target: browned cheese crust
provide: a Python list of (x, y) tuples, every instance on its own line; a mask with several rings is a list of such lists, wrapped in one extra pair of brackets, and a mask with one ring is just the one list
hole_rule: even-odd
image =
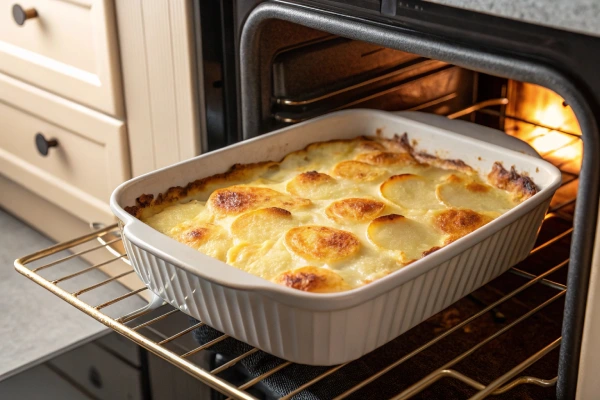
[(274, 279), (274, 282), (285, 286), (299, 290), (316, 293), (325, 293), (336, 292), (350, 289), (349, 285), (336, 273), (327, 269), (312, 266), (308, 266), (285, 272)]
[[(125, 211), (138, 218), (146, 217), (155, 214), (169, 205), (175, 204), (183, 200), (191, 199), (197, 193), (210, 191), (219, 188), (247, 180), (261, 171), (265, 171), (271, 168), (277, 168), (278, 163), (267, 161), (263, 162), (250, 164), (235, 164), (226, 172), (197, 180), (189, 183), (184, 187), (179, 186), (171, 187), (164, 193), (159, 193), (155, 199), (153, 194), (143, 194), (137, 198), (135, 206), (129, 206), (125, 207)], [(145, 210), (150, 211), (145, 214)]]
[(438, 227), (441, 231), (450, 235), (445, 243), (449, 243), (458, 239), (479, 228), (492, 220), (490, 217), (483, 215), (471, 210), (465, 209), (449, 209), (441, 212), (433, 217), (434, 226)]
[(342, 223), (349, 220), (349, 221), (362, 222), (371, 220), (378, 216), (384, 209), (385, 205), (383, 202), (375, 200), (362, 198), (346, 198), (348, 199), (339, 200), (332, 203), (325, 210), (327, 216), (338, 223)]
[(205, 224), (207, 225), (197, 227), (183, 232), (179, 236), (177, 240), (191, 247), (197, 247), (205, 243), (209, 240), (211, 235), (211, 231), (215, 230), (220, 227), (210, 224)]
[(285, 242), (295, 253), (300, 255), (309, 260), (324, 260), (330, 262), (339, 261), (352, 255), (358, 251), (360, 247), (360, 241), (355, 235), (347, 231), (321, 226), (300, 226), (289, 230), (285, 236)]
[(237, 215), (254, 209), (269, 207), (276, 207), (288, 210), (310, 205), (310, 200), (290, 196), (268, 188), (241, 186), (232, 186), (232, 187), (215, 190), (210, 196), (207, 203), (211, 210), (216, 214), (229, 215)]
[(513, 165), (510, 171), (506, 170), (499, 161), (493, 164), (492, 170), (488, 175), (488, 179), (490, 183), (499, 188), (513, 193), (519, 200), (523, 201), (533, 196), (538, 190), (535, 184), (531, 178), (518, 174)]
[(407, 133), (404, 133), (401, 137), (394, 139), (399, 143), (400, 147), (412, 155), (413, 158), (424, 164), (429, 164), (444, 169), (460, 171), (469, 174), (475, 173), (475, 171), (463, 161), (456, 159), (443, 159), (434, 155), (429, 154), (425, 152), (420, 152), (416, 151), (409, 141)]

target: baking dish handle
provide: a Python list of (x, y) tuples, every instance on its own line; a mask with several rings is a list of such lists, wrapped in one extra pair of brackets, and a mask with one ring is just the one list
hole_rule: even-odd
[(397, 112), (393, 112), (393, 114), (418, 122), (425, 123), (432, 126), (475, 139), (487, 142), (541, 159), (542, 157), (537, 153), (535, 149), (525, 142), (519, 139), (509, 135), (502, 131), (495, 129), (475, 124), (467, 121), (452, 119), (438, 115), (413, 111), (401, 111)]
[(126, 314), (120, 317), (119, 319), (128, 321), (134, 319), (138, 316), (144, 314), (150, 310), (154, 310), (166, 304), (165, 300), (164, 300), (153, 292), (148, 290), (152, 296), (151, 300), (144, 306), (136, 310)]

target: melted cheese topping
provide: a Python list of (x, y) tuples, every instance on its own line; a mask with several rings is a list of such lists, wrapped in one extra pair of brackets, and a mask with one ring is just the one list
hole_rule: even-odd
[(306, 149), (289, 154), (281, 162), (252, 167), (236, 166), (235, 174), (244, 178), (208, 181), (203, 192), (189, 193), (174, 204), (145, 208), (142, 220), (163, 233), (197, 250), (250, 273), (295, 289), (320, 293), (346, 290), (360, 286), (382, 277), (472, 232), (518, 204), (523, 196), (491, 186), (460, 160), (443, 160), (421, 153), (413, 153), (397, 140), (364, 138), (311, 144)]
[(443, 206), (436, 196), (435, 187), (435, 180), (412, 174), (393, 175), (383, 183), (380, 188), (382, 196), (397, 205), (408, 210), (412, 209), (417, 210), (439, 209)]

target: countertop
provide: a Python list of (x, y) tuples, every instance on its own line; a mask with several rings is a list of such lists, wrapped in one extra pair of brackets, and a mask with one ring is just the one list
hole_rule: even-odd
[(524, 21), (570, 31), (596, 36), (600, 36), (600, 1), (596, 0), (425, 0), (431, 2), (476, 11), (512, 19)]
[[(53, 242), (18, 219), (0, 209), (0, 376), (0, 381), (29, 367), (45, 361), (61, 353), (99, 337), (109, 332), (108, 328), (68, 304), (18, 273), (13, 266), (13, 262), (17, 258), (52, 245)], [(97, 304), (130, 291), (117, 283), (112, 283), (103, 287), (102, 291), (93, 291), (86, 293), (83, 299), (91, 304)], [(77, 290), (106, 279), (106, 275), (99, 271), (93, 271), (66, 282), (64, 288), (68, 290)], [(62, 267), (60, 271), (49, 268), (47, 274), (60, 274), (64, 277), (66, 271), (80, 269), (83, 262), (75, 258), (72, 264)], [(126, 306), (130, 312), (133, 306), (140, 307), (146, 304), (142, 299), (134, 296)], [(120, 315), (119, 303), (110, 309), (110, 314)]]

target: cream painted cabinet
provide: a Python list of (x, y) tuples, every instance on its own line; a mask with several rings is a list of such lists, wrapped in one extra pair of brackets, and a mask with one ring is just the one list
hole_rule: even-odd
[[(36, 86), (103, 112), (120, 118), (124, 117), (117, 38), (114, 14), (114, 4), (112, 0), (0, 0), (0, 71)], [(26, 19), (21, 14), (28, 11), (30, 18)]]
[(91, 222), (115, 222), (109, 207), (109, 198), (115, 187), (130, 177), (200, 154), (201, 100), (196, 89), (197, 76), (202, 75), (196, 64), (193, 0), (0, 0), (0, 206), (20, 217), (55, 239), (64, 240), (88, 230)]
[(0, 191), (13, 191), (0, 197), (0, 205), (30, 222), (33, 204), (32, 194), (48, 205), (43, 212), (36, 210), (35, 226), (59, 240), (68, 237), (72, 227), (52, 224), (43, 215), (56, 214), (56, 207), (73, 215), (84, 224), (92, 222), (111, 222), (115, 220), (108, 206), (109, 197), (114, 188), (130, 177), (130, 155), (126, 129), (114, 0), (0, 0), (0, 175), (19, 185), (20, 195), (14, 194), (15, 185), (0, 185)]
[[(201, 65), (196, 65), (197, 39), (195, 35), (194, 0), (0, 0), (0, 208), (10, 212), (57, 241), (64, 241), (89, 233), (91, 222), (114, 223), (115, 219), (109, 208), (109, 198), (115, 187), (133, 176), (197, 155), (200, 151), (203, 103), (196, 86), (198, 77), (202, 76)], [(53, 366), (93, 397), (114, 398), (116, 392), (139, 397), (140, 391), (130, 390), (121, 383), (137, 381), (139, 374), (137, 368), (105, 369), (109, 359), (94, 353), (82, 358), (89, 362), (103, 359), (106, 363), (95, 368), (107, 385), (102, 389), (87, 387), (87, 373), (92, 366), (67, 357)], [(205, 386), (200, 393), (197, 380), (166, 371), (166, 366), (150, 360), (154, 398), (194, 394), (208, 395)], [(124, 271), (119, 260), (100, 267), (109, 276), (118, 276)], [(103, 248), (83, 255), (88, 262), (95, 264), (106, 261)], [(133, 291), (143, 285), (131, 274), (118, 280)], [(46, 397), (61, 396), (60, 389), (51, 387)], [(23, 394), (44, 393), (33, 390)], [(125, 372), (125, 381), (118, 375)]]
[[(16, 79), (0, 74), (0, 171), (31, 191), (87, 221), (111, 222), (112, 216), (107, 203), (113, 189), (130, 176), (125, 126), (123, 122), (24, 83)], [(44, 143), (36, 143), (36, 135), (47, 142), (46, 146), (52, 142), (53, 146), (48, 148), (44, 156)]]

